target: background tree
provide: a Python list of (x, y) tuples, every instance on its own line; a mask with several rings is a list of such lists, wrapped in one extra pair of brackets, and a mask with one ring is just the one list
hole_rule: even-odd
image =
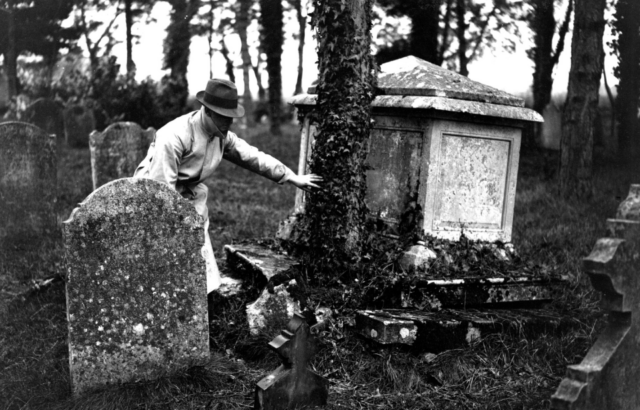
[(304, 51), (306, 32), (306, 27), (307, 21), (306, 16), (303, 11), (303, 0), (288, 0), (295, 11), (299, 29), (298, 34), (298, 68), (295, 87), (294, 90), (294, 95), (300, 94), (303, 92), (302, 87), (304, 55)]
[(520, 35), (517, 24), (522, 19), (524, 2), (520, 0), (496, 0), (490, 3), (474, 0), (376, 0), (389, 15), (405, 15), (411, 18), (412, 24), (410, 39), (396, 39), (392, 44), (387, 44), (379, 50), (380, 57), (376, 56), (379, 64), (411, 54), (418, 56), (439, 65), (446, 63), (447, 67), (468, 76), (468, 64), (480, 57), (485, 50), (500, 48), (514, 51), (516, 41)]
[[(120, 15), (122, 11), (119, 6), (119, 2), (115, 4), (115, 9), (109, 0), (77, 0), (76, 10), (75, 23), (84, 39), (89, 55), (89, 59), (92, 71), (97, 70), (99, 65), (99, 55), (110, 55), (112, 47), (115, 43), (113, 36), (113, 30), (115, 22)], [(100, 20), (93, 20), (87, 15), (91, 12), (95, 12), (102, 17)], [(103, 40), (107, 42), (103, 51)], [(96, 39), (94, 33), (100, 32)], [(111, 11), (111, 15), (106, 14)]]
[(252, 15), (251, 11), (254, 4), (254, 0), (239, 0), (239, 4), (237, 16), (237, 22), (236, 27), (241, 43), (241, 48), (242, 68), (244, 89), (243, 94), (243, 103), (247, 112), (246, 119), (248, 125), (252, 125), (254, 123), (253, 118), (253, 113), (254, 109), (253, 104), (253, 98), (250, 85), (250, 76), (252, 69), (252, 63), (249, 48), (247, 31), (250, 24)]
[(282, 109), (282, 91), (281, 62), (282, 48), (284, 40), (283, 35), (283, 8), (281, 0), (260, 0), (261, 47), (266, 55), (267, 70), (268, 76), (268, 109), (270, 121), (270, 132), (275, 135), (281, 135)]
[(172, 100), (166, 99), (168, 104), (172, 106), (173, 110), (178, 114), (184, 111), (189, 93), (187, 74), (190, 52), (190, 47), (192, 34), (191, 25), (191, 21), (198, 11), (200, 4), (200, 0), (166, 0), (172, 7), (170, 18), (170, 23), (167, 29), (167, 35), (164, 42), (164, 60), (163, 69), (169, 69), (171, 73), (163, 78), (164, 92), (164, 96), (173, 96)]
[(572, 43), (571, 67), (569, 77), (568, 93), (562, 117), (562, 130), (560, 180), (560, 189), (564, 196), (589, 197), (592, 193), (593, 137), (598, 106), (600, 79), (603, 67), (604, 55), (603, 51), (604, 13), (606, 0), (575, 0), (575, 20)]
[(154, 0), (124, 0), (125, 25), (126, 29), (126, 51), (127, 57), (126, 65), (127, 73), (132, 76), (135, 71), (135, 64), (133, 58), (133, 45), (134, 37), (132, 33), (132, 28), (135, 23), (136, 19), (140, 18), (143, 14), (149, 14), (155, 2)]
[[(553, 83), (553, 71), (564, 48), (565, 37), (568, 30), (573, 8), (573, 0), (569, 0), (563, 23), (559, 28), (557, 41), (554, 52), (553, 41), (556, 30), (556, 21), (554, 15), (555, 7), (554, 0), (531, 0), (532, 11), (528, 18), (530, 27), (533, 33), (533, 46), (528, 52), (529, 57), (534, 63), (533, 86), (533, 109), (542, 115), (544, 109), (551, 100), (551, 95)], [(525, 132), (524, 146), (529, 147), (534, 146), (536, 136), (531, 132)]]
[(9, 96), (13, 98), (20, 90), (17, 77), (17, 58), (24, 53), (30, 53), (43, 57), (45, 63), (52, 65), (55, 61), (61, 48), (70, 48), (79, 36), (78, 31), (72, 28), (61, 28), (61, 22), (68, 17), (73, 9), (74, 0), (0, 0), (0, 51), (3, 55), (9, 84)]
[(384, 7), (386, 12), (390, 15), (399, 16), (406, 16), (410, 18), (411, 22), (411, 30), (409, 38), (409, 53), (417, 57), (438, 65), (442, 62), (439, 55), (439, 47), (438, 38), (440, 18), (439, 16), (442, 0), (378, 0), (379, 4)]
[(612, 42), (612, 46), (619, 59), (618, 65), (615, 69), (615, 74), (619, 79), (616, 107), (619, 141), (619, 157), (628, 162), (633, 160), (637, 161), (640, 157), (640, 126), (638, 116), (638, 111), (640, 104), (640, 0), (617, 0), (613, 24), (614, 30), (617, 34), (617, 38)]

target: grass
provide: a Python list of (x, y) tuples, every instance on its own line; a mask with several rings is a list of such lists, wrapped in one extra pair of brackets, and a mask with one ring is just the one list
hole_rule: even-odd
[[(599, 332), (602, 322), (597, 306), (598, 297), (580, 272), (580, 262), (590, 251), (596, 239), (604, 234), (606, 218), (614, 216), (617, 205), (625, 198), (630, 184), (640, 176), (612, 164), (597, 163), (595, 176), (596, 194), (590, 201), (562, 200), (543, 166), (543, 154), (534, 152), (521, 159), (515, 212), (513, 242), (520, 254), (536, 263), (552, 265), (571, 278), (571, 288), (554, 306), (556, 310), (577, 320), (578, 326), (560, 332), (525, 335), (516, 331), (488, 336), (468, 348), (434, 353), (421, 352), (407, 347), (383, 348), (356, 336), (349, 330), (350, 318), (338, 316), (322, 334), (319, 351), (313, 362), (315, 369), (331, 381), (329, 409), (545, 409), (568, 364), (579, 362)], [(244, 295), (234, 298), (215, 297), (211, 302), (211, 360), (154, 380), (104, 388), (79, 397), (70, 396), (64, 284), (60, 279), (47, 286), (24, 293), (29, 286), (47, 277), (64, 277), (60, 239), (53, 237), (37, 252), (14, 252), (13, 259), (0, 261), (4, 303), (0, 313), (0, 409), (244, 409), (253, 407), (254, 384), (279, 364), (276, 356), (266, 346), (280, 329), (271, 329), (253, 338), (244, 324), (246, 303), (256, 295)], [(290, 185), (281, 186), (224, 162), (210, 181), (210, 232), (214, 248), (224, 270), (222, 245), (239, 240), (273, 236), (278, 224), (293, 208), (295, 190)], [(91, 192), (89, 150), (62, 148), (59, 160), (59, 220), (67, 219), (72, 209)], [(248, 141), (296, 169), (299, 142), (297, 126), (286, 126), (283, 137), (271, 137), (262, 125), (245, 135)]]

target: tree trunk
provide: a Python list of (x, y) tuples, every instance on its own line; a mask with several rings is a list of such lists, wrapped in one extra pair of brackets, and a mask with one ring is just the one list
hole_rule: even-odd
[(619, 33), (618, 40), (619, 64), (617, 69), (619, 76), (618, 93), (616, 107), (618, 123), (619, 149), (620, 157), (626, 161), (637, 160), (640, 156), (640, 128), (638, 120), (638, 112), (640, 93), (640, 2), (636, 0), (618, 0), (616, 11), (616, 27)]
[(283, 41), (283, 9), (281, 0), (260, 0), (261, 11), (260, 20), (262, 28), (262, 47), (266, 55), (267, 71), (269, 77), (268, 82), (268, 94), (270, 126), (270, 132), (274, 135), (281, 135), (282, 98), (281, 60)]
[(240, 0), (239, 12), (237, 16), (237, 30), (241, 44), (241, 50), (242, 66), (244, 90), (243, 91), (243, 104), (246, 111), (245, 118), (248, 125), (253, 125), (253, 100), (250, 85), (250, 75), (252, 67), (251, 57), (249, 51), (249, 47), (247, 37), (247, 28), (250, 23), (249, 18), (249, 14), (252, 3), (252, 0)]
[(465, 0), (457, 0), (456, 6), (457, 24), (458, 53), (459, 65), (459, 73), (465, 76), (469, 74), (468, 68), (467, 45), (466, 35), (467, 24), (465, 18), (466, 9)]
[(438, 65), (442, 65), (444, 58), (445, 52), (447, 51), (449, 44), (449, 35), (451, 18), (452, 8), (452, 0), (447, 0), (445, 14), (443, 19), (444, 21), (444, 25), (440, 47), (438, 53), (438, 59), (436, 63)]
[(187, 74), (190, 52), (191, 33), (190, 24), (191, 20), (198, 10), (199, 0), (169, 0), (173, 8), (170, 17), (170, 23), (167, 29), (167, 36), (164, 43), (164, 69), (170, 69), (169, 82), (169, 88), (167, 91), (176, 102), (175, 110), (182, 111), (185, 106), (189, 92), (187, 78)]
[(410, 17), (412, 22), (411, 28), (410, 39), (412, 54), (431, 63), (438, 64), (438, 41), (439, 19), (439, 9), (442, 0), (420, 0)]
[(534, 34), (534, 43), (533, 56), (534, 64), (533, 87), (533, 109), (541, 114), (551, 98), (551, 93), (553, 82), (553, 67), (551, 62), (553, 50), (553, 37), (555, 32), (556, 22), (554, 16), (554, 0), (541, 0), (533, 3), (534, 13), (531, 27)]
[(7, 26), (8, 41), (7, 48), (4, 55), (6, 70), (7, 70), (8, 88), (8, 97), (10, 98), (15, 97), (18, 93), (17, 62), (17, 51), (15, 31), (15, 23), (13, 11), (11, 10), (4, 9), (7, 15), (7, 19), (8, 27)]
[(606, 0), (575, 0), (575, 22), (572, 43), (572, 53), (567, 100), (563, 111), (560, 176), (560, 190), (565, 197), (588, 197), (592, 195), (592, 159), (594, 130), (598, 107), (599, 90), (604, 56), (603, 50), (604, 12)]
[(229, 55), (229, 51), (227, 47), (223, 37), (220, 41), (221, 53), (225, 60), (226, 73), (229, 78), (231, 82), (235, 83), (236, 81), (234, 70), (234, 65), (232, 60)]
[(294, 95), (300, 94), (304, 91), (302, 89), (303, 71), (303, 62), (304, 51), (306, 32), (306, 18), (302, 12), (302, 0), (294, 0), (294, 4), (296, 11), (299, 28), (298, 58), (298, 69)]
[[(311, 171), (324, 177), (323, 190), (311, 194), (305, 206), (306, 225), (304, 229), (308, 236), (308, 246), (314, 266), (335, 266), (341, 262), (345, 264), (360, 259), (367, 209), (365, 202), (366, 186), (366, 169), (365, 162), (371, 115), (371, 104), (375, 82), (374, 61), (370, 53), (371, 38), (370, 33), (372, 0), (315, 0), (313, 20), (318, 41), (318, 63), (319, 75), (317, 104), (314, 113), (318, 128), (311, 160)], [(340, 11), (345, 2), (347, 7), (344, 11)]]
[(126, 32), (126, 54), (127, 58), (126, 62), (127, 74), (132, 76), (135, 71), (135, 65), (133, 61), (132, 52), (132, 45), (133, 41), (132, 34), (133, 17), (132, 6), (132, 0), (125, 0), (125, 10)]
[(258, 101), (263, 102), (265, 101), (266, 97), (266, 91), (263, 86), (262, 83), (262, 75), (259, 67), (262, 60), (261, 59), (259, 55), (258, 57), (258, 61), (256, 65), (252, 65), (252, 69), (258, 85)]
[(208, 21), (207, 33), (208, 48), (209, 62), (209, 78), (213, 78), (213, 61), (214, 53), (213, 40), (215, 32), (214, 26), (215, 20), (215, 14), (216, 0), (210, 0), (209, 3), (210, 9), (207, 17)]

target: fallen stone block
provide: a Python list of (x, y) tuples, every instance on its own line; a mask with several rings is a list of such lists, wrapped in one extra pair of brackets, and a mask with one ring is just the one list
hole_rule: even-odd
[(397, 309), (386, 309), (384, 310), (366, 310), (358, 311), (356, 317), (356, 331), (361, 335), (382, 345), (401, 344), (411, 346), (419, 350), (434, 352), (467, 346), (487, 335), (492, 333), (512, 331), (538, 333), (542, 331), (554, 331), (570, 329), (575, 323), (550, 311), (529, 309), (497, 310), (445, 310), (437, 312), (428, 312)]
[(243, 281), (243, 286), (260, 289), (264, 288), (269, 280), (276, 275), (286, 271), (296, 264), (295, 260), (287, 255), (275, 251), (265, 246), (246, 244), (233, 244), (224, 246), (229, 274), (234, 277)]

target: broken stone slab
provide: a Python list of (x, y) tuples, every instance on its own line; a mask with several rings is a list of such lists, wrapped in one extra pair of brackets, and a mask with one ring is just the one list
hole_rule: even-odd
[(442, 308), (467, 308), (485, 306), (491, 306), (495, 307), (517, 303), (542, 304), (550, 302), (561, 295), (568, 282), (564, 279), (553, 279), (529, 277), (499, 277), (497, 278), (436, 279), (427, 279), (417, 282), (408, 290), (404, 290), (400, 292), (401, 307), (423, 310), (438, 310)]
[(327, 405), (329, 381), (311, 370), (309, 364), (317, 350), (313, 328), (322, 324), (320, 323), (310, 328), (302, 314), (295, 314), (278, 336), (268, 344), (280, 357), (283, 363), (275, 371), (258, 382), (256, 387), (254, 408), (258, 410), (282, 410), (309, 408)]
[(270, 328), (281, 328), (297, 313), (301, 312), (299, 302), (293, 299), (287, 288), (296, 285), (295, 279), (288, 282), (288, 283), (275, 286), (272, 293), (268, 289), (264, 289), (260, 297), (246, 308), (248, 325), (252, 335), (256, 336)]
[(500, 332), (515, 331), (534, 334), (543, 331), (566, 331), (575, 323), (550, 311), (534, 309), (457, 310), (445, 310), (438, 312), (431, 312), (395, 309), (361, 310), (356, 313), (356, 331), (361, 335), (382, 345), (401, 344), (411, 346), (423, 351), (435, 352), (466, 346), (489, 334)]
[(249, 244), (233, 244), (224, 246), (227, 264), (229, 268), (230, 274), (239, 279), (243, 280), (245, 287), (261, 289), (265, 287), (268, 281), (277, 274), (282, 273), (288, 270), (297, 263), (292, 257), (273, 250), (265, 246)]
[(551, 409), (584, 410), (609, 409), (631, 410), (640, 408), (640, 351), (639, 347), (640, 333), (640, 265), (639, 259), (640, 249), (640, 231), (636, 222), (640, 222), (640, 213), (634, 211), (638, 205), (638, 185), (633, 185), (629, 196), (620, 207), (614, 224), (616, 237), (599, 238), (590, 255), (583, 260), (583, 270), (588, 276), (593, 287), (602, 293), (601, 307), (609, 313), (606, 327), (586, 355), (580, 364), (568, 366), (566, 376), (561, 382), (551, 400)]

